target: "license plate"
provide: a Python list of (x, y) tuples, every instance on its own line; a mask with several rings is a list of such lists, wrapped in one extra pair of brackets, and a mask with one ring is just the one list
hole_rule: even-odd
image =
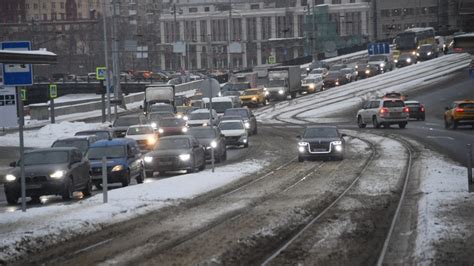
[(165, 166), (172, 165), (172, 162), (159, 162), (159, 165)]
[(40, 184), (27, 184), (26, 187), (26, 189), (39, 189), (43, 186)]

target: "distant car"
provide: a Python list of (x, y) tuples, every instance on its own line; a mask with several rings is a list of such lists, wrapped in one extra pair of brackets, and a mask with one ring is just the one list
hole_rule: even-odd
[(174, 171), (185, 170), (189, 173), (195, 172), (197, 167), (200, 170), (204, 170), (206, 166), (205, 153), (204, 147), (200, 144), (196, 138), (190, 135), (181, 135), (177, 136), (169, 136), (161, 138), (159, 142), (155, 147), (154, 150), (146, 154), (144, 158), (146, 174), (148, 176), (153, 176), (154, 172), (158, 172), (162, 174), (168, 171)]
[(218, 127), (193, 127), (186, 133), (195, 137), (199, 142), (201, 144), (205, 147), (205, 156), (206, 160), (211, 160), (211, 150), (214, 149), (214, 155), (215, 161), (219, 163), (219, 162), (227, 160), (227, 152), (225, 140), (225, 136), (222, 133)]
[[(39, 197), (45, 195), (61, 195), (64, 200), (71, 200), (74, 191), (81, 191), (86, 196), (91, 195), (92, 184), (89, 172), (90, 168), (89, 161), (85, 159), (79, 149), (70, 147), (68, 148), (54, 148), (38, 149), (25, 152), (24, 158), (20, 159), (24, 161), (25, 168), (26, 196), (30, 197), (35, 201), (39, 201)], [(20, 162), (14, 162), (9, 165), (15, 167), (5, 176), (6, 182), (4, 185), (5, 193), (8, 204), (17, 204), (18, 200), (21, 195), (20, 166)]]
[(242, 101), (242, 106), (257, 107), (260, 105), (264, 105), (263, 106), (267, 105), (267, 100), (264, 89), (262, 88), (255, 88), (251, 89), (246, 89), (240, 97), (241, 103)]
[(242, 107), (243, 108), (235, 108), (227, 109), (224, 114), (224, 116), (220, 119), (225, 119), (225, 117), (232, 116), (240, 116), (242, 119), (244, 123), (245, 128), (249, 131), (249, 135), (256, 135), (258, 132), (257, 122), (255, 117), (253, 113), (250, 109)]
[(405, 106), (404, 100), (396, 99), (379, 99), (375, 100), (372, 100), (366, 103), (363, 108), (358, 111), (356, 116), (357, 122), (359, 128), (365, 128), (367, 124), (372, 123), (375, 128), (380, 128), (381, 125), (388, 127), (393, 124), (398, 124), (400, 128), (405, 128), (408, 122), (409, 108)]
[(147, 120), (146, 119), (143, 115), (139, 115), (135, 114), (136, 115), (126, 115), (118, 117), (114, 122), (112, 126), (112, 129), (114, 133), (114, 136), (118, 138), (123, 137), (125, 136), (126, 132), (130, 126), (135, 125), (143, 125), (147, 124)]
[(346, 77), (349, 81), (350, 82), (355, 81), (357, 77), (357, 73), (355, 69), (351, 68), (344, 68), (340, 70), (342, 73), (346, 75)]
[(329, 157), (334, 158), (341, 160), (344, 158), (345, 144), (344, 138), (345, 134), (341, 134), (338, 130), (336, 126), (307, 126), (302, 136), (297, 136), (298, 140), (298, 161), (302, 162), (308, 159), (313, 158)]
[(84, 154), (86, 154), (89, 148), (94, 142), (98, 141), (98, 140), (97, 136), (93, 135), (89, 136), (82, 136), (59, 139), (53, 142), (52, 147), (51, 145), (52, 148), (57, 147), (73, 147), (77, 148)]
[(308, 73), (308, 76), (318, 74), (322, 76), (323, 77), (327, 76), (328, 70), (327, 68), (316, 68), (312, 70)]
[(396, 67), (400, 68), (403, 67), (418, 63), (417, 62), (417, 60), (416, 55), (413, 55), (412, 53), (402, 53), (396, 62)]
[(444, 114), (445, 128), (451, 128), (456, 129), (460, 125), (471, 125), (474, 129), (474, 100), (462, 100), (458, 101), (454, 101), (450, 107), (446, 107), (445, 110), (446, 110)]
[(357, 72), (361, 67), (365, 67), (365, 64), (366, 66), (368, 61), (366, 60), (360, 60), (362, 61), (358, 61), (355, 65), (354, 67)]
[(148, 150), (152, 150), (158, 140), (158, 137), (153, 127), (149, 125), (137, 125), (133, 126), (130, 126), (127, 131), (125, 137), (128, 138), (136, 140), (137, 144), (141, 151)]
[(212, 113), (212, 118), (210, 122), (210, 112), (208, 109), (197, 109), (192, 112), (188, 115), (188, 119), (187, 124), (189, 127), (198, 126), (209, 126), (211, 122), (212, 127), (218, 124), (219, 118), (217, 113), (213, 108)]
[(439, 57), (438, 56), (439, 51), (436, 44), (423, 44), (425, 45), (420, 45), (416, 52), (417, 59), (418, 61), (422, 61), (432, 59)]
[(343, 85), (349, 83), (349, 81), (347, 78), (345, 74), (339, 71), (329, 71), (327, 75), (324, 79), (323, 81), (323, 85), (325, 89), (329, 88)]
[(329, 65), (325, 62), (323, 61), (315, 60), (311, 62), (306, 69), (307, 72), (309, 72), (313, 70), (313, 69), (320, 68), (324, 68), (329, 69)]
[(113, 138), (113, 133), (111, 130), (107, 129), (99, 129), (95, 130), (91, 130), (81, 131), (75, 133), (75, 136), (88, 136), (93, 135), (97, 136), (98, 140), (110, 139)]
[(189, 106), (177, 106), (177, 110), (176, 115), (177, 118), (180, 118), (186, 121), (188, 120), (188, 114), (195, 110), (199, 109), (200, 108)]
[(185, 120), (175, 117), (164, 117), (159, 122), (157, 130), (160, 137), (174, 135), (178, 135), (185, 134), (188, 130), (188, 128)]
[(93, 184), (99, 189), (102, 189), (102, 160), (103, 156), (107, 159), (106, 163), (107, 169), (107, 180), (108, 184), (119, 182), (124, 187), (129, 185), (132, 178), (136, 178), (137, 183), (143, 183), (146, 177), (145, 175), (143, 162), (141, 156), (142, 155), (136, 141), (128, 138), (117, 138), (110, 140), (102, 140), (95, 143), (91, 146), (87, 155), (90, 162), (90, 170)]
[(311, 74), (302, 80), (301, 84), (302, 90), (308, 93), (312, 93), (325, 90), (324, 89), (323, 84), (323, 76), (319, 74)]
[(248, 134), (243, 121), (235, 119), (237, 120), (225, 120), (220, 122), (218, 126), (225, 138), (226, 145), (239, 146), (243, 145), (244, 148), (247, 148), (249, 144), (248, 138)]
[(344, 68), (345, 68), (349, 67), (345, 64), (336, 64), (332, 66), (331, 66), (329, 70), (330, 71), (339, 71)]
[(403, 101), (405, 101), (408, 97), (408, 96), (399, 92), (397, 92), (391, 91), (393, 92), (388, 92), (384, 94), (383, 99), (399, 99)]
[(379, 65), (381, 73), (387, 72), (388, 71), (392, 71), (394, 68), (392, 61), (388, 55), (382, 54), (378, 54), (380, 55), (373, 55), (369, 56), (368, 61), (369, 64), (375, 64)]
[(148, 113), (147, 120), (150, 125), (154, 128), (157, 129), (159, 124), (162, 119), (169, 118), (174, 118), (176, 114), (171, 112), (165, 111), (162, 112), (156, 112)]
[(405, 105), (409, 108), (409, 118), (413, 118), (417, 120), (421, 120), (424, 121), (425, 119), (425, 109), (424, 105), (417, 101), (405, 101)]

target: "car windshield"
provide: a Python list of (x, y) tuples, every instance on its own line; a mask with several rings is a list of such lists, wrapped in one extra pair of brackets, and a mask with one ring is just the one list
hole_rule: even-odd
[(396, 41), (396, 48), (402, 50), (406, 50), (415, 49), (416, 47), (415, 33), (407, 32), (409, 33), (401, 33), (397, 36)]
[(67, 163), (68, 161), (69, 156), (67, 151), (42, 151), (38, 152), (34, 152), (25, 154), (24, 164), (27, 165), (33, 165), (54, 164), (58, 164)]
[[(213, 102), (212, 105), (212, 109), (216, 110), (217, 113), (224, 113), (226, 109), (232, 108), (233, 106), (232, 102)], [(209, 108), (210, 106), (210, 104), (208, 103), (206, 103), (206, 108)]]
[(352, 70), (348, 69), (342, 69), (341, 72), (345, 74), (349, 74), (353, 72)]
[(224, 122), (219, 124), (219, 128), (222, 130), (237, 130), (244, 129), (244, 126), (242, 122), (237, 121), (233, 122), (233, 121), (231, 122)]
[(188, 134), (193, 136), (199, 139), (206, 138), (214, 138), (216, 135), (216, 133), (214, 129), (208, 127), (202, 128), (192, 128), (192, 127), (188, 130)]
[(333, 65), (331, 68), (331, 70), (339, 70), (346, 67), (345, 65)]
[(269, 80), (269, 82), (267, 84), (268, 87), (280, 87), (285, 86), (286, 83), (285, 80)]
[(322, 69), (314, 69), (309, 73), (312, 74), (323, 74), (324, 72), (324, 70)]
[(174, 106), (168, 105), (164, 105), (166, 104), (161, 105), (162, 104), (158, 105), (154, 105), (150, 106), (149, 111), (152, 112), (174, 112), (173, 107)]
[(85, 136), (94, 135), (101, 139), (105, 139), (109, 137), (109, 133), (106, 131), (81, 131), (83, 132), (78, 132), (74, 135), (77, 136)]
[(104, 157), (108, 158), (109, 159), (117, 158), (121, 158), (125, 157), (125, 150), (124, 146), (108, 146), (106, 147), (91, 147), (88, 152), (87, 157), (88, 159), (93, 160), (98, 160)]
[(158, 143), (155, 148), (155, 149), (160, 150), (179, 149), (186, 149), (190, 148), (190, 144), (188, 138), (162, 138)]
[(404, 107), (405, 105), (403, 101), (399, 100), (394, 100), (390, 101), (384, 101), (383, 106), (384, 107)]
[(432, 50), (432, 46), (430, 45), (426, 46), (428, 45), (422, 45), (421, 47), (420, 45), (419, 51), (423, 52), (427, 52)]
[(463, 108), (470, 109), (474, 109), (474, 103), (462, 103), (458, 105), (460, 106), (458, 107)]
[(114, 125), (115, 127), (120, 126), (127, 126), (136, 125), (140, 124), (140, 120), (139, 117), (119, 117), (116, 121), (115, 119)]
[(325, 77), (329, 79), (334, 78), (338, 78), (340, 76), (340, 72), (329, 72), (327, 76)]
[(234, 116), (247, 117), (247, 111), (243, 109), (229, 109), (225, 111), (224, 116)]
[(173, 113), (165, 112), (160, 112), (158, 113), (151, 113), (148, 115), (148, 119), (154, 121), (159, 120), (164, 117), (173, 117), (174, 115)]
[(136, 135), (153, 134), (154, 132), (154, 131), (152, 127), (146, 126), (148, 127), (132, 127), (128, 129), (126, 135)]
[(189, 120), (198, 120), (209, 119), (210, 116), (208, 112), (200, 112), (196, 113), (191, 113), (189, 116)]
[(307, 128), (304, 133), (303, 137), (306, 138), (322, 138), (337, 137), (339, 136), (336, 128), (330, 127), (325, 128), (323, 127), (317, 128)]
[(243, 91), (249, 88), (249, 84), (245, 83), (227, 83), (222, 87), (222, 91)]
[(258, 90), (247, 90), (242, 94), (247, 95), (256, 95), (258, 94)]
[(180, 127), (185, 126), (185, 121), (181, 119), (162, 119), (160, 122), (160, 126), (163, 127)]
[(82, 151), (81, 152), (85, 153), (87, 150), (89, 146), (89, 144), (88, 140), (84, 139), (71, 139), (69, 140), (58, 140), (53, 143), (52, 147), (73, 147), (77, 148)]
[(368, 59), (369, 63), (371, 61), (385, 61), (386, 57), (382, 55), (372, 55), (374, 56), (369, 56), (369, 61)]
[(305, 79), (301, 82), (304, 84), (311, 83), (315, 83), (316, 80), (314, 79)]

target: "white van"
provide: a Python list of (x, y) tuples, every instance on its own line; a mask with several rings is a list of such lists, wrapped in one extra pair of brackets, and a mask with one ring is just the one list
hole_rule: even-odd
[[(231, 108), (240, 107), (232, 97), (228, 96), (222, 96), (220, 97), (213, 97), (212, 100), (212, 109), (216, 110), (217, 114), (220, 116), (224, 115), (225, 110)], [(209, 98), (206, 97), (202, 99), (205, 105), (205, 108), (209, 109), (210, 105)]]

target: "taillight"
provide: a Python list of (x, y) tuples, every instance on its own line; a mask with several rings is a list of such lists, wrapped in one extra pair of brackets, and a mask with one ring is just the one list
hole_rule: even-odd
[(421, 112), (425, 112), (425, 110), (424, 106), (421, 106), (420, 110)]
[(389, 110), (386, 108), (381, 108), (379, 112), (382, 114), (387, 113), (389, 113)]
[(410, 107), (404, 107), (403, 112), (408, 113), (410, 111), (409, 108)]
[(462, 48), (454, 48), (454, 51), (457, 52), (463, 52), (464, 49)]
[(457, 108), (456, 107), (455, 112), (464, 112), (464, 109), (462, 108)]

